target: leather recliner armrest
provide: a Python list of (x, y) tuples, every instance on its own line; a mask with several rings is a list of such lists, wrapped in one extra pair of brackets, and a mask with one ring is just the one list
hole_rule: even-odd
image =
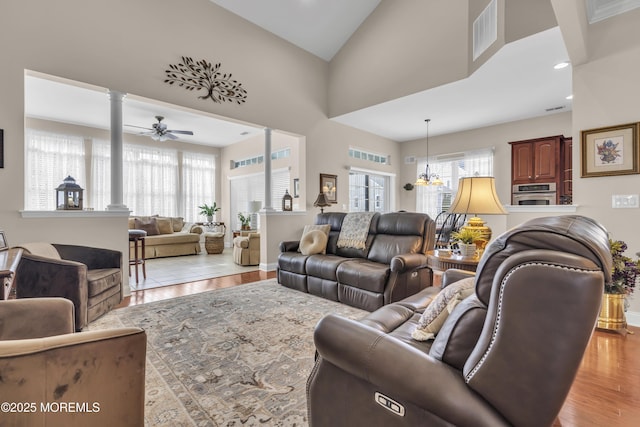
[(427, 263), (427, 257), (423, 254), (417, 253), (412, 254), (403, 254), (394, 256), (391, 260), (390, 266), (392, 271), (401, 273), (406, 271), (410, 271), (422, 267), (426, 267)]
[(284, 242), (280, 242), (279, 247), (280, 252), (297, 252), (299, 248), (299, 241), (282, 241)]
[(496, 411), (466, 385), (461, 372), (449, 366), (387, 334), (356, 321), (330, 314), (323, 318), (316, 327), (314, 337), (316, 348), (321, 358), (348, 373), (372, 384), (382, 393), (388, 394), (392, 398), (410, 401), (422, 408), (456, 425), (500, 426), (508, 424)]

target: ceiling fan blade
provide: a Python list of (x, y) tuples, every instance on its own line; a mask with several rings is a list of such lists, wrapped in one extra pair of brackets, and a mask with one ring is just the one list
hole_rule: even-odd
[(192, 131), (174, 130), (168, 130), (165, 132), (175, 133), (173, 134), (178, 134), (193, 135), (193, 133)]
[(174, 140), (178, 139), (179, 138), (171, 133), (168, 132), (163, 135), (166, 138)]
[(149, 131), (153, 130), (153, 129), (146, 127), (144, 127), (132, 125), (125, 124), (124, 126), (137, 128), (149, 130)]

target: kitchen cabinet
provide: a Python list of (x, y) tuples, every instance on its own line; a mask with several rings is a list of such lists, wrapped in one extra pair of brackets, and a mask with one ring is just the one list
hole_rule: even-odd
[(572, 172), (571, 159), (571, 138), (566, 138), (562, 135), (551, 136), (526, 140), (509, 142), (512, 150), (512, 185), (542, 183), (555, 183), (557, 194), (556, 203), (570, 203), (572, 193), (571, 176)]

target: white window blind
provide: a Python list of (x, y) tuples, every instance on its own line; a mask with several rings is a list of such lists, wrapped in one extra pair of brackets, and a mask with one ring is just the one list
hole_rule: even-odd
[(27, 129), (26, 135), (25, 172), (25, 210), (56, 210), (55, 189), (61, 184), (66, 176), (71, 175), (81, 187), (86, 188), (86, 181), (84, 141), (82, 137), (57, 134)]
[(159, 214), (167, 216), (178, 216), (178, 163), (176, 150), (154, 148), (134, 145), (124, 145), (123, 150), (123, 164), (124, 202), (134, 215), (150, 215)]
[[(463, 153), (455, 153), (437, 156), (430, 158), (429, 163), (430, 171), (438, 175), (443, 182), (442, 186), (416, 186), (416, 211), (426, 213), (434, 219), (442, 211), (448, 209), (456, 194), (459, 178), (477, 176), (493, 176), (493, 149), (489, 148)], [(426, 159), (419, 159), (417, 166), (416, 176), (424, 171), (426, 166)]]
[[(203, 204), (212, 205), (215, 200), (215, 156), (191, 152), (182, 152), (182, 201), (181, 205), (185, 208), (181, 213), (187, 221), (192, 222), (203, 220), (200, 215), (197, 207)], [(219, 200), (217, 205), (220, 206)]]
[[(261, 201), (263, 208), (265, 203), (264, 190), (264, 174), (259, 173), (234, 177), (230, 181), (230, 206), (231, 222), (233, 229), (239, 229), (241, 225), (237, 217), (238, 213), (250, 213), (250, 201)], [(287, 167), (282, 169), (272, 170), (271, 182), (272, 186), (271, 190), (272, 206), (275, 210), (282, 210), (282, 205), (281, 200), (285, 193), (285, 190), (290, 190), (290, 173)]]

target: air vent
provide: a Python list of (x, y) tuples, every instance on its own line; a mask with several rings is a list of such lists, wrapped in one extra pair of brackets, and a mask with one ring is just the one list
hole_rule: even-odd
[(550, 112), (560, 110), (565, 108), (565, 106), (555, 106), (557, 107), (553, 107), (545, 109), (546, 112)]
[(474, 61), (492, 44), (497, 40), (497, 0), (492, 0), (474, 22), (473, 25), (473, 59)]

